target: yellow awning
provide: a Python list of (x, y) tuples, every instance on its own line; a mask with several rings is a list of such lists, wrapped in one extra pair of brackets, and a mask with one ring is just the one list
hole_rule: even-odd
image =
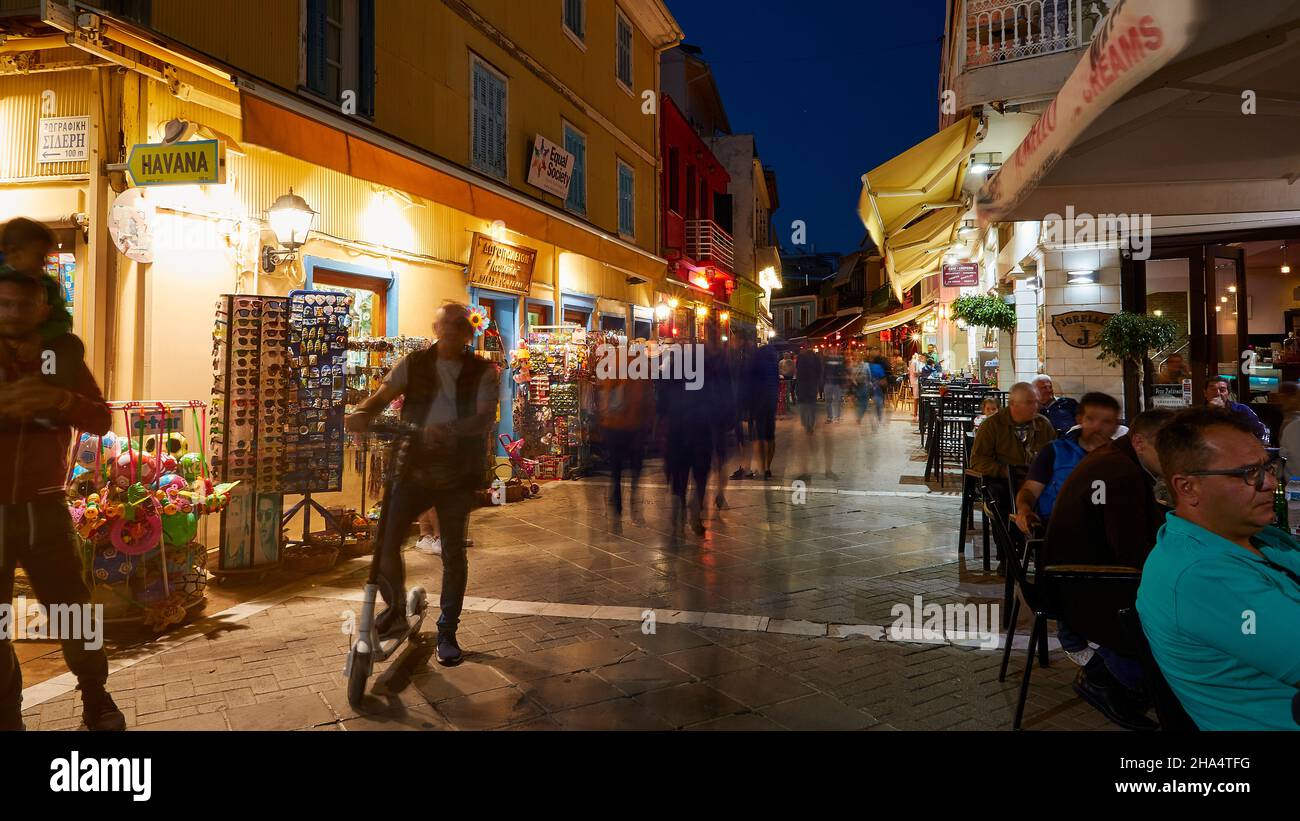
[(863, 325), (858, 334), (864, 335), (895, 327), (912, 322), (932, 310), (935, 299), (931, 297), (921, 305), (894, 313), (882, 318), (871, 321)]
[[(875, 243), (886, 255), (886, 267), (894, 292), (900, 299), (905, 290), (925, 276), (938, 270), (941, 251), (954, 237), (956, 225), (964, 209), (962, 189), (972, 149), (979, 143), (980, 119), (968, 116), (885, 163), (863, 176), (863, 187), (859, 203), (859, 215)], [(941, 212), (926, 217), (931, 210)]]
[(930, 213), (911, 226), (895, 234), (887, 243), (885, 265), (895, 294), (901, 301), (903, 293), (921, 279), (939, 270), (943, 253), (955, 241), (962, 211), (958, 208), (947, 208)]
[(934, 208), (961, 205), (963, 184), (971, 152), (976, 145), (980, 122), (976, 117), (968, 116), (890, 160), (863, 176), (863, 188), (859, 203), (859, 215), (876, 245), (883, 249), (889, 238), (925, 212)]

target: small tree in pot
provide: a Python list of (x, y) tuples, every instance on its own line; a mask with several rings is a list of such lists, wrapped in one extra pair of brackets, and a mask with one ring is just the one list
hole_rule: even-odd
[[(983, 294), (958, 297), (953, 303), (953, 317), (962, 320), (969, 325), (986, 328), (986, 346), (992, 343), (991, 330), (1013, 331), (1017, 324), (1016, 310), (1001, 297), (994, 295)], [(1014, 342), (1011, 346), (1012, 362), (1014, 368)]]
[[(1177, 324), (1169, 318), (1125, 311), (1112, 316), (1103, 326), (1100, 335), (1098, 359), (1112, 366), (1122, 366), (1124, 362), (1131, 362), (1137, 367), (1141, 383), (1145, 386), (1149, 377), (1154, 376), (1154, 368), (1150, 358), (1152, 353), (1168, 347), (1177, 339), (1179, 331)], [(1153, 407), (1153, 397), (1147, 394), (1144, 398), (1144, 406), (1147, 410)]]

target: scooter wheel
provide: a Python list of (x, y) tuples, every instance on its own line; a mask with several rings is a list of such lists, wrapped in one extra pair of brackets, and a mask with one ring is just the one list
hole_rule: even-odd
[(368, 680), (372, 671), (373, 657), (370, 652), (354, 652), (348, 681), (347, 696), (349, 704), (355, 708), (360, 707), (365, 695)]
[(530, 484), (529, 488), (530, 492), (534, 496), (539, 495), (540, 491), (540, 486), (535, 482)]

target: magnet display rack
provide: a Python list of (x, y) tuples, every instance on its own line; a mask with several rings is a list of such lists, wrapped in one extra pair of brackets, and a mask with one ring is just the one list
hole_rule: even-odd
[(343, 528), (324, 507), (312, 499), (313, 492), (336, 492), (342, 489), (344, 445), (344, 423), (347, 393), (345, 375), (352, 296), (345, 293), (304, 290), (296, 290), (289, 293), (288, 354), (292, 378), (289, 388), (289, 419), (284, 429), (285, 447), (284, 491), (303, 494), (303, 498), (283, 515), (281, 525), (286, 527), (299, 511), (303, 512), (302, 538), (287, 541), (287, 546), (307, 543), (310, 537), (312, 508), (322, 514), (328, 526), (342, 534)]

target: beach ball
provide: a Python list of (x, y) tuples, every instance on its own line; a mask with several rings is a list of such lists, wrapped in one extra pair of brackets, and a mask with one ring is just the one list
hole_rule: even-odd
[(180, 475), (173, 473), (165, 473), (159, 478), (158, 489), (165, 492), (171, 490), (182, 491), (187, 489), (188, 483), (185, 478)]
[(123, 582), (131, 576), (133, 565), (130, 558), (113, 547), (109, 546), (95, 549), (92, 560), (92, 574), (98, 584), (114, 584)]
[(200, 454), (191, 452), (180, 457), (177, 464), (177, 471), (187, 480), (192, 482), (199, 478), (202, 473), (202, 458)]
[(159, 471), (164, 474), (172, 474), (177, 472), (178, 466), (178, 461), (176, 457), (168, 453), (163, 453), (158, 459), (159, 467)]
[(147, 486), (152, 484), (157, 474), (157, 461), (152, 457), (133, 450), (128, 450), (112, 462), (111, 474), (114, 485), (126, 490), (133, 482), (138, 482)]
[(173, 579), (173, 588), (181, 591), (187, 600), (198, 597), (205, 592), (208, 576), (206, 570), (198, 567), (192, 567)]
[(186, 438), (182, 433), (173, 432), (161, 437), (152, 434), (144, 439), (144, 452), (151, 454), (157, 454), (161, 439), (162, 452), (177, 457), (187, 452), (188, 446)]
[(92, 469), (96, 464), (102, 450), (101, 437), (83, 433), (80, 437), (76, 453), (75, 461), (78, 467), (84, 471)]

